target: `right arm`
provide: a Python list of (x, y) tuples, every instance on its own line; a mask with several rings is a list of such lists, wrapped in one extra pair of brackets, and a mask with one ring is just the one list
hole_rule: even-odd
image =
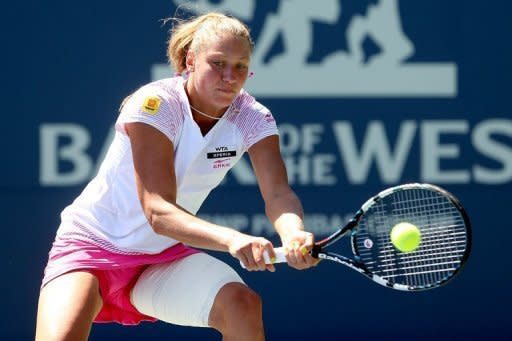
[(174, 150), (172, 142), (162, 133), (156, 129), (144, 123), (134, 122), (125, 125), (131, 143), (137, 191), (144, 213), (155, 233), (164, 235), (194, 247), (228, 252), (243, 262), (248, 270), (275, 270), (272, 265), (265, 266), (262, 252), (267, 251), (272, 258), (274, 254), (272, 244), (264, 238), (247, 235), (230, 228), (210, 223), (194, 216), (179, 206), (176, 201), (177, 195), (177, 188), (174, 161)]

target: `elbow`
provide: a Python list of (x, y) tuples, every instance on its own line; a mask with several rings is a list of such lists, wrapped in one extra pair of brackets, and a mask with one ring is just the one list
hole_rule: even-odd
[(144, 214), (149, 224), (154, 231), (154, 232), (158, 233), (159, 227), (159, 217), (160, 215), (158, 210), (156, 209), (151, 205), (143, 205), (143, 208)]
[(165, 234), (166, 228), (166, 220), (168, 223), (169, 215), (172, 215), (172, 210), (175, 206), (167, 202), (160, 200), (148, 200), (142, 202), (143, 211), (148, 222), (151, 227), (155, 233), (160, 234)]
[(180, 210), (177, 205), (173, 202), (159, 198), (155, 200), (148, 200), (142, 203), (142, 208), (149, 224), (153, 230), (156, 234), (165, 235), (169, 235), (170, 230), (173, 226), (177, 226), (175, 222), (179, 219), (179, 212)]
[[(161, 211), (156, 209), (148, 209), (144, 211), (148, 221), (148, 222), (152, 229), (156, 234), (163, 235), (168, 235), (169, 231), (168, 224), (168, 217), (165, 217), (169, 214), (165, 214)], [(166, 223), (167, 220), (167, 225)]]
[(154, 220), (152, 224), (150, 221), (150, 226), (151, 226), (153, 231), (157, 234), (162, 235), (166, 235), (166, 229), (165, 229), (163, 224), (160, 224), (158, 220)]

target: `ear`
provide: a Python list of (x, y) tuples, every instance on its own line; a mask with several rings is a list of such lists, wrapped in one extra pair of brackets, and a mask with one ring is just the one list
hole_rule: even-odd
[(195, 58), (194, 53), (193, 51), (189, 50), (187, 51), (186, 60), (186, 67), (188, 72), (190, 72), (194, 71)]

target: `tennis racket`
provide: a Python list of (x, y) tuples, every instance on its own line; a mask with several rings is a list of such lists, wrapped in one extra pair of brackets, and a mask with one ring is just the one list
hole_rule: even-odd
[[(389, 288), (405, 291), (417, 291), (436, 288), (448, 282), (459, 272), (469, 257), (471, 246), (471, 230), (468, 216), (457, 198), (442, 188), (429, 184), (414, 183), (401, 185), (384, 190), (364, 203), (352, 219), (344, 226), (326, 238), (315, 243), (311, 253), (313, 257), (330, 261), (348, 266), (376, 282)], [(400, 251), (391, 243), (390, 232), (394, 225), (401, 222), (407, 222), (416, 225), (421, 233), (421, 242), (416, 250), (405, 253)], [(350, 233), (353, 259), (325, 250), (330, 246)], [(274, 263), (286, 262), (286, 251), (282, 248), (276, 248), (276, 259)], [(265, 255), (265, 261), (270, 264), (269, 255)]]

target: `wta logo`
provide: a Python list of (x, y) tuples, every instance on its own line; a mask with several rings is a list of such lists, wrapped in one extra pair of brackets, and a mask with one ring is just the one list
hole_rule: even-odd
[[(408, 62), (415, 53), (415, 46), (403, 28), (401, 13), (398, 0), (375, 0), (363, 6), (361, 1), (322, 0), (321, 5), (315, 2), (296, 0), (280, 0), (276, 8), (266, 14), (257, 11), (256, 1), (225, 0), (212, 2), (207, 0), (188, 1), (174, 0), (176, 6), (184, 7), (194, 15), (214, 10), (232, 14), (247, 22), (261, 24), (255, 38), (256, 42), (250, 69), (256, 75), (246, 83), (246, 87), (253, 95), (270, 98), (297, 97), (305, 98), (326, 97), (439, 97), (452, 98), (457, 96), (457, 67), (455, 63)], [(317, 61), (311, 62), (309, 57), (316, 53), (314, 41), (322, 40), (331, 45), (335, 45), (336, 41), (344, 41), (345, 47), (325, 53)], [(154, 64), (151, 71), (153, 80), (170, 77), (172, 72), (167, 64)], [(315, 36), (314, 22), (340, 28), (327, 36)], [(364, 46), (370, 40), (378, 52), (368, 56)], [(365, 8), (354, 12), (356, 6)]]

